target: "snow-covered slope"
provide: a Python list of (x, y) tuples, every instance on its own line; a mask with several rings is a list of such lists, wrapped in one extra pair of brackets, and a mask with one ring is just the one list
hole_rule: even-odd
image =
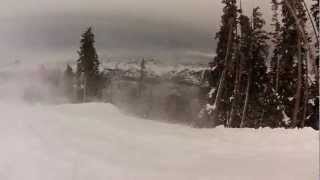
[(220, 127), (213, 129), (194, 129), (184, 126), (162, 123), (149, 120), (144, 120), (126, 116), (113, 106), (109, 104), (89, 104), (46, 106), (33, 106), (17, 104), (0, 104), (1, 113), (0, 122), (0, 180), (7, 180), (144, 180), (165, 180), (214, 180), (317, 180), (319, 167), (318, 133), (310, 129), (299, 130), (265, 129), (254, 130), (250, 129), (227, 129)]

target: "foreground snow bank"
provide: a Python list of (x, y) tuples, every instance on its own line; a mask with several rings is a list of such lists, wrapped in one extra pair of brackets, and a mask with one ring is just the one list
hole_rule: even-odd
[(318, 148), (318, 133), (310, 129), (299, 130), (267, 129), (254, 130), (250, 129), (226, 129), (221, 127), (214, 129), (194, 129), (184, 126), (168, 124), (126, 116), (113, 106), (109, 104), (83, 104), (75, 105), (43, 106), (9, 105), (0, 103), (1, 114), (0, 121), (0, 180), (103, 180), (107, 179), (118, 180), (131, 180), (170, 179), (193, 180), (197, 179), (206, 180), (257, 180), (314, 180), (318, 178), (319, 161)]

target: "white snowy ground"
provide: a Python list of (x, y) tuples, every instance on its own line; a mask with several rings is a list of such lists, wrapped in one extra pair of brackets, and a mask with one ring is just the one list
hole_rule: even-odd
[(0, 180), (7, 180), (158, 180), (281, 180), (317, 180), (319, 174), (318, 133), (310, 129), (298, 130), (279, 130), (262, 129), (258, 130), (246, 129), (226, 129), (221, 127), (214, 129), (193, 129), (188, 127), (140, 119), (126, 116), (113, 106), (109, 104), (84, 104), (51, 106), (29, 105), (0, 103)]

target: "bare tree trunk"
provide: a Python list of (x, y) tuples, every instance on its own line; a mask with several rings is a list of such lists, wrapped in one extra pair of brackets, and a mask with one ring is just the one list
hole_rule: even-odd
[(264, 118), (265, 113), (265, 109), (263, 109), (261, 116), (261, 117), (256, 124), (257, 124), (256, 128), (262, 127), (262, 123)]
[(142, 95), (143, 88), (144, 84), (145, 68), (145, 61), (143, 58), (140, 65), (140, 76), (138, 84), (139, 84), (138, 87), (138, 97), (141, 97)]
[(304, 100), (303, 111), (302, 120), (300, 126), (302, 128), (304, 128), (305, 124), (308, 105), (309, 93), (308, 75), (308, 65), (306, 60), (306, 64), (304, 66), (304, 89), (305, 87), (304, 92)]
[[(246, 90), (245, 103), (243, 109), (240, 125), (240, 128), (243, 128), (245, 124), (244, 124), (246, 117), (247, 110), (248, 106), (249, 96), (251, 86), (252, 72), (252, 65), (251, 63), (253, 62), (249, 62), (249, 67), (248, 65), (249, 72), (248, 70), (247, 85)], [(250, 42), (249, 51), (250, 52), (249, 55), (249, 60), (253, 60), (252, 47), (252, 42)], [(253, 29), (254, 27), (254, 25), (252, 24)], [(251, 22), (253, 23), (255, 22)]]
[(252, 72), (251, 67), (249, 67), (249, 71), (247, 81), (246, 93), (245, 102), (243, 109), (241, 121), (240, 126), (240, 128), (243, 128), (244, 127), (244, 123), (246, 116), (246, 114), (248, 106), (249, 96), (251, 85)]
[(279, 83), (280, 69), (280, 60), (278, 56), (277, 58), (277, 62), (276, 77), (276, 89), (275, 87), (276, 93), (278, 93), (279, 87)]
[(87, 76), (85, 76), (84, 81), (84, 87), (83, 100), (85, 102), (87, 102), (87, 87), (88, 89), (87, 84)]
[(308, 84), (307, 80), (305, 83), (306, 84), (305, 86), (306, 90), (305, 88), (304, 99), (304, 106), (302, 120), (300, 126), (302, 128), (306, 127), (305, 126), (306, 118), (307, 118), (306, 116), (308, 108), (309, 91), (308, 87), (307, 83)]
[(149, 94), (149, 98), (150, 100), (148, 102), (148, 107), (145, 114), (146, 114), (146, 118), (149, 118), (151, 113), (152, 113), (153, 107), (153, 91), (151, 86)]
[[(243, 56), (240, 49), (240, 42), (238, 42), (237, 47), (240, 54), (240, 61), (237, 57), (235, 63), (235, 65), (234, 70), (235, 68), (235, 83), (233, 92), (233, 96), (231, 108), (230, 115), (227, 121), (227, 127), (231, 128), (234, 119), (235, 113), (236, 103), (238, 99), (240, 83), (240, 74), (241, 70), (240, 63)], [(239, 32), (240, 36), (239, 41), (241, 41), (242, 36), (241, 27), (240, 25), (239, 30), (238, 32), (238, 23), (237, 26), (237, 30), (236, 34), (238, 35)], [(242, 4), (241, 0), (240, 0), (239, 4), (240, 10), (240, 14), (242, 14)]]
[(224, 65), (224, 69), (223, 69), (219, 83), (219, 87), (218, 88), (217, 93), (213, 107), (214, 108), (212, 112), (211, 120), (213, 121), (215, 127), (215, 123), (217, 116), (218, 112), (217, 112), (219, 104), (221, 99), (222, 93), (224, 87), (224, 83), (227, 70), (229, 57), (230, 55), (230, 51), (232, 43), (232, 37), (233, 39), (232, 33), (233, 35), (234, 18), (230, 18), (228, 23), (229, 27), (228, 39), (227, 46), (227, 51), (225, 56)]
[(82, 94), (81, 93), (82, 97), (80, 98), (82, 98), (82, 102), (86, 102), (87, 98), (87, 76), (85, 72), (81, 72), (80, 79), (80, 87)]
[(300, 108), (301, 95), (302, 77), (302, 57), (301, 42), (299, 36), (298, 38), (298, 72), (297, 87), (295, 95), (295, 101), (293, 113), (292, 118), (292, 124), (294, 128), (298, 123), (297, 120), (298, 120), (298, 116)]
[(113, 84), (112, 80), (113, 80), (111, 77), (111, 81), (109, 87), (110, 85), (109, 89), (110, 87), (110, 96), (109, 94), (110, 98), (110, 103), (113, 104), (114, 103), (113, 100)]
[(227, 123), (227, 127), (231, 127), (232, 125), (233, 120), (235, 115), (236, 101), (237, 103), (239, 93), (239, 89), (240, 73), (239, 61), (237, 59), (237, 62), (235, 64), (235, 82), (233, 94), (232, 105), (230, 115), (230, 117)]

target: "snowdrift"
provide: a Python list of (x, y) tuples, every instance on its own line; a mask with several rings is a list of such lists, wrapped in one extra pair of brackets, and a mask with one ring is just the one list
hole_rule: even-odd
[(214, 179), (223, 180), (316, 180), (318, 176), (319, 165), (318, 132), (311, 129), (296, 130), (270, 129), (227, 129), (220, 127), (213, 129), (195, 129), (179, 125), (169, 124), (129, 117), (110, 104), (101, 104), (97, 103), (51, 106), (12, 104), (0, 104), (1, 113), (0, 122), (0, 180), (103, 180), (107, 179), (118, 180), (161, 180), (166, 179), (179, 180), (210, 180)]

